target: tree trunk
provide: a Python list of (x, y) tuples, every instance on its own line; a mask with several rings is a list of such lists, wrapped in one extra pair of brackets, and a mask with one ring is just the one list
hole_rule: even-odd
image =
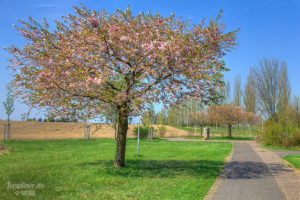
[(228, 138), (232, 138), (232, 125), (230, 124), (228, 124)]
[(151, 142), (153, 138), (152, 128), (152, 124), (150, 121), (149, 126), (149, 133), (148, 137)]
[(6, 129), (7, 124), (5, 124), (4, 127), (4, 138), (2, 139), (6, 140), (6, 133), (7, 127)]
[(124, 107), (119, 109), (119, 120), (117, 132), (117, 138), (116, 151), (114, 163), (114, 168), (117, 169), (118, 169), (125, 166), (125, 157), (126, 143), (126, 139), (128, 127), (128, 118), (126, 108), (125, 109)]
[(114, 138), (116, 141), (117, 135), (117, 124), (114, 124)]
[(202, 125), (200, 126), (201, 138), (203, 135), (203, 129)]
[(153, 140), (153, 128), (152, 123), (150, 127), (151, 129), (151, 134), (150, 132), (151, 136), (151, 140)]

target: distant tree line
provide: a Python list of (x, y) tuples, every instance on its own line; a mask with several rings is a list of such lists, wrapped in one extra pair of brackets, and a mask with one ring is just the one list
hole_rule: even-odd
[[(292, 95), (288, 73), (287, 63), (276, 59), (270, 59), (264, 58), (258, 61), (258, 66), (250, 68), (246, 81), (243, 88), (242, 79), (240, 75), (235, 76), (232, 95), (230, 81), (223, 81), (224, 83), (222, 94), (216, 102), (206, 105), (201, 102), (193, 100), (186, 101), (176, 106), (167, 108), (163, 107), (159, 112), (154, 114), (153, 121), (154, 124), (177, 126), (200, 126), (212, 124), (227, 124), (229, 127), (233, 125), (246, 124), (250, 126), (262, 124), (258, 121), (263, 119), (265, 127), (261, 132), (261, 138), (266, 141), (277, 141), (276, 145), (300, 144), (300, 129), (300, 97), (296, 95)], [(146, 114), (142, 120), (147, 124), (148, 118)], [(269, 131), (275, 126), (280, 128), (275, 129), (280, 131)], [(258, 115), (262, 115), (261, 119)]]
[[(194, 125), (194, 121), (192, 119), (191, 114), (195, 112), (201, 112), (204, 108), (202, 103), (198, 101), (194, 100), (187, 100), (189, 101), (185, 101), (178, 105), (172, 107), (166, 108), (163, 107), (158, 113), (153, 112), (155, 111), (150, 111), (144, 115), (143, 119), (143, 123), (144, 123), (148, 124), (149, 120), (149, 116), (151, 116), (150, 119), (151, 117), (152, 124), (161, 125), (182, 126), (192, 126)], [(150, 115), (148, 114), (151, 113)]]
[[(276, 59), (271, 59), (263, 58), (259, 63), (257, 67), (250, 67), (246, 82), (243, 88), (241, 76), (237, 75), (234, 80), (233, 91), (233, 95), (231, 92), (230, 81), (224, 81), (223, 94), (219, 98), (215, 105), (222, 105), (231, 104), (239, 107), (243, 107), (246, 111), (262, 115), (264, 119), (284, 124), (293, 124), (300, 127), (300, 100), (299, 96), (295, 95), (292, 97), (289, 79), (288, 77), (287, 64)], [(205, 109), (210, 105), (205, 105), (201, 102), (193, 100), (185, 101), (176, 106), (167, 108), (163, 107), (158, 113), (155, 113), (153, 118), (154, 124), (158, 124), (178, 126), (192, 126), (194, 122), (192, 114), (194, 113), (205, 112)], [(142, 121), (148, 121), (147, 116)]]

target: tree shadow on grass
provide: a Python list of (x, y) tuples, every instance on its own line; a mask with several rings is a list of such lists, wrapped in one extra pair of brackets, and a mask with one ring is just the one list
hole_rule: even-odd
[(82, 163), (81, 166), (89, 166), (93, 165), (95, 166), (99, 166), (99, 173), (107, 175), (115, 176), (128, 177), (138, 177), (159, 178), (163, 178), (179, 176), (204, 177), (202, 178), (214, 178), (218, 176), (224, 165), (224, 162), (219, 161), (203, 160), (139, 160), (128, 159), (126, 162), (126, 167), (116, 170), (112, 167), (114, 162), (110, 160), (101, 160), (94, 162)]

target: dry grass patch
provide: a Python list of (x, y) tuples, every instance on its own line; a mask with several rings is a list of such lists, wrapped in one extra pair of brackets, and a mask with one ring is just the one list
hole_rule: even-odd
[[(34, 122), (12, 121), (11, 124), (11, 139), (13, 140), (18, 139), (16, 140), (25, 139), (82, 139), (84, 134), (84, 129), (85, 123), (61, 122)], [(99, 129), (99, 125), (94, 124), (90, 124), (91, 126), (91, 138), (114, 138), (114, 130), (112, 126), (106, 125), (102, 125)], [(183, 137), (188, 135), (188, 132), (184, 130), (180, 130), (166, 125), (167, 131), (164, 137)], [(134, 125), (129, 125), (129, 128), (127, 136), (129, 138), (134, 138), (136, 137), (133, 132)], [(5, 121), (0, 121), (0, 128), (4, 128)], [(1, 132), (0, 136), (0, 140), (3, 139), (3, 133)]]

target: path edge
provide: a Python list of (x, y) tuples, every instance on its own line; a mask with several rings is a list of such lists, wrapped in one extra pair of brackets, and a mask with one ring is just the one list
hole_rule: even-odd
[(235, 143), (233, 142), (228, 142), (231, 143), (233, 145), (232, 148), (231, 152), (225, 159), (224, 167), (220, 173), (219, 176), (213, 184), (208, 192), (204, 198), (204, 200), (212, 200), (214, 195), (222, 181), (221, 175), (224, 173), (225, 167), (226, 164), (231, 161), (235, 146)]
[[(294, 171), (299, 177), (300, 179), (300, 170), (296, 168), (293, 164), (284, 159), (284, 157), (281, 158), (282, 160), (285, 164), (287, 166), (293, 169)], [(292, 153), (291, 155), (293, 155)]]
[[(287, 200), (300, 200), (300, 192), (296, 193), (298, 192), (294, 190), (298, 187), (295, 188), (296, 185), (300, 186), (300, 174), (297, 173), (297, 169), (296, 171), (295, 168), (291, 167), (290, 164), (274, 152), (268, 149), (264, 148), (263, 147), (260, 143), (256, 142), (254, 143), (250, 143), (253, 149), (262, 160), (267, 166), (269, 170), (276, 182), (279, 187)], [(277, 161), (277, 163), (281, 163), (285, 169), (290, 170), (290, 171), (288, 176), (287, 172), (280, 175), (274, 173), (272, 169), (272, 165), (274, 161), (271, 163), (267, 161), (265, 156), (262, 153), (267, 152), (271, 154)], [(286, 179), (291, 177), (291, 180)]]

